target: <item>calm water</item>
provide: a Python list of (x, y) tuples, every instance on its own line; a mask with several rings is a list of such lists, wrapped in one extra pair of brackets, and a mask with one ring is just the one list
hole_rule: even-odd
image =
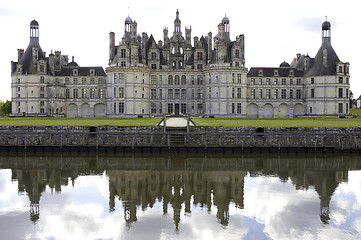
[(161, 155), (120, 155), (116, 156), (98, 155), (0, 155), (0, 239), (208, 239), (361, 239), (361, 157), (353, 155), (270, 155), (179, 155), (175, 156)]

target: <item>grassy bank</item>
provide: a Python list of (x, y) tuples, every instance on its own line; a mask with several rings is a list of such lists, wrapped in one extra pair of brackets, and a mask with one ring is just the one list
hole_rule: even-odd
[[(193, 121), (199, 126), (204, 126), (219, 127), (223, 126), (234, 127), (361, 127), (361, 118), (326, 118), (328, 119), (320, 118), (310, 118), (288, 119), (260, 119), (238, 118), (193, 118)], [(24, 118), (20, 117), (18, 118), (0, 118), (0, 126), (155, 126), (160, 120), (160, 118)]]
[(14, 118), (0, 118), (0, 126), (154, 126), (162, 119), (158, 118), (45, 118), (47, 117), (41, 118), (29, 118), (18, 117)]

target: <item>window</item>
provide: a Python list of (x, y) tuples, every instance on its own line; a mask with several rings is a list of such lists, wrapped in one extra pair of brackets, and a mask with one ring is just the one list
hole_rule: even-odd
[(126, 62), (125, 61), (121, 61), (121, 67), (126, 67)]
[(159, 75), (159, 84), (162, 85), (163, 84), (162, 81), (162, 75)]
[(296, 78), (296, 83), (297, 85), (301, 85), (301, 79), (299, 77), (297, 80)]
[(350, 104), (346, 103), (346, 114), (349, 113), (349, 105)]
[(45, 105), (44, 101), (40, 101), (40, 106), (44, 106)]
[(182, 75), (181, 79), (181, 83), (182, 85), (186, 85), (186, 76), (184, 75)]
[(251, 80), (250, 84), (253, 85), (255, 84), (255, 79), (253, 78), (251, 78)]
[(266, 85), (270, 85), (271, 84), (271, 80), (272, 79), (268, 78), (266, 80)]
[(314, 98), (315, 96), (315, 91), (314, 90), (316, 89), (311, 89), (311, 96), (309, 97)]
[(339, 66), (339, 73), (340, 73), (344, 72), (342, 70), (342, 66)]
[(271, 97), (271, 89), (266, 89), (266, 99), (270, 99)]
[(162, 104), (163, 103), (159, 103), (159, 113), (162, 114), (163, 113)]
[(251, 99), (255, 99), (255, 89), (251, 89)]
[(343, 103), (339, 103), (338, 106), (338, 113), (343, 113)]
[(183, 68), (183, 62), (181, 61), (179, 61), (179, 68)]
[(259, 89), (258, 92), (258, 98), (261, 99), (263, 98), (263, 93), (262, 89)]
[(96, 78), (92, 77), (90, 79), (90, 84), (95, 84), (95, 79)]
[(297, 99), (301, 99), (302, 95), (301, 97), (301, 89), (297, 89), (296, 92), (296, 97)]
[(197, 104), (197, 112), (198, 114), (202, 114), (203, 110), (203, 108), (202, 104)]
[(202, 90), (201, 89), (197, 89), (197, 99), (201, 99), (202, 97)]
[(241, 97), (241, 88), (237, 88), (237, 98), (240, 99)]
[(235, 49), (235, 58), (239, 58), (240, 54), (240, 53), (239, 49)]
[(118, 109), (119, 107), (118, 111), (119, 109), (119, 113), (124, 113), (124, 102), (120, 102), (119, 105)]
[(311, 113), (312, 113), (313, 110), (311, 106), (309, 109), (310, 114)]
[(179, 99), (180, 97), (180, 89), (175, 89), (174, 92), (174, 97), (175, 99)]
[(286, 79), (284, 78), (282, 78), (282, 85), (286, 85)]
[(90, 89), (90, 98), (93, 99), (95, 98), (95, 89)]
[(195, 97), (195, 90), (193, 89), (191, 89), (191, 98), (194, 99)]
[(70, 89), (66, 89), (65, 92), (65, 98), (68, 99), (70, 98)]
[(172, 68), (175, 69), (176, 67), (176, 62), (174, 60), (172, 63)]
[(45, 113), (44, 108), (40, 108), (40, 113), (44, 113), (44, 111)]
[(102, 98), (100, 99), (104, 98), (104, 91), (101, 87), (101, 89), (99, 89), (99, 98)]
[(288, 84), (293, 85), (293, 79), (291, 77), (290, 82), (290, 83)]
[(315, 83), (314, 78), (311, 78), (311, 84), (314, 84)]
[[(44, 87), (40, 87), (40, 91), (43, 92), (44, 92)], [(20, 87), (18, 90), (20, 91)]]
[(73, 89), (73, 98), (76, 99), (78, 98), (78, 89)]
[(292, 99), (293, 99), (293, 89), (290, 89), (289, 92), (289, 98)]
[(242, 75), (241, 74), (237, 74), (237, 83), (239, 83), (240, 85), (241, 81), (241, 77)]
[(232, 88), (232, 98), (235, 98), (235, 88)]
[(294, 71), (292, 70), (290, 70), (289, 73), (290, 76), (293, 76), (294, 75)]
[(182, 114), (186, 114), (187, 110), (186, 112), (187, 107), (186, 109), (186, 104), (181, 104), (181, 112)]
[(86, 84), (87, 83), (86, 78), (82, 78), (82, 84)]
[(241, 112), (241, 103), (237, 103), (237, 113), (240, 114)]
[(78, 84), (78, 79), (77, 78), (73, 78), (73, 84), (76, 85)]
[(114, 90), (113, 97), (116, 98), (117, 94), (116, 89), (115, 87)]
[(156, 52), (152, 52), (151, 55), (151, 60), (156, 60), (157, 58), (157, 53)]
[(173, 89), (168, 89), (168, 99), (173, 99)]
[(239, 62), (235, 62), (235, 67), (240, 67), (240, 66)]
[(338, 91), (338, 96), (339, 98), (343, 98), (343, 88), (339, 88)]
[(235, 112), (235, 103), (232, 103), (231, 107), (232, 105), (231, 112), (233, 115)]
[(151, 75), (151, 85), (156, 85), (156, 75)]
[(263, 76), (263, 70), (259, 70), (258, 72), (258, 76)]
[(87, 89), (82, 89), (82, 98), (86, 98), (87, 96)]
[(168, 104), (168, 114), (172, 114), (173, 112), (173, 104)]
[(151, 103), (150, 109), (151, 107), (151, 113), (154, 114), (156, 113), (156, 103)]
[(119, 98), (124, 98), (124, 87), (120, 87), (119, 90)]
[(203, 53), (201, 52), (197, 52), (197, 59), (198, 61), (202, 61), (203, 59)]
[(180, 85), (180, 79), (179, 75), (176, 75), (175, 78), (175, 82), (174, 80), (175, 85)]
[(274, 70), (274, 76), (278, 76), (278, 70)]
[(191, 75), (191, 84), (194, 85), (194, 81), (195, 79), (194, 75)]
[(286, 99), (286, 89), (281, 89), (281, 97), (282, 99)]
[(126, 49), (121, 49), (120, 56), (122, 58), (126, 58)]
[(258, 85), (262, 85), (263, 83), (263, 82), (262, 78), (259, 78), (258, 81)]
[(274, 80), (274, 85), (278, 85), (278, 79), (276, 77)]
[(151, 99), (156, 99), (156, 89), (151, 89)]
[(201, 70), (202, 68), (203, 70), (203, 65), (202, 64), (198, 64), (197, 67), (197, 69)]
[(173, 77), (174, 76), (170, 75), (168, 77), (168, 85), (173, 85)]
[(186, 99), (186, 89), (181, 89), (181, 97), (182, 99)]
[(199, 85), (203, 85), (203, 76), (202, 75), (198, 75), (197, 78), (197, 84)]
[(274, 99), (278, 99), (278, 89), (274, 89)]
[(339, 83), (342, 84), (343, 82), (343, 77), (339, 77)]
[[(40, 83), (44, 83), (44, 76), (41, 76), (40, 79)], [(18, 82), (19, 84), (20, 82), (20, 78)]]
[(151, 64), (151, 69), (154, 69), (152, 70), (157, 69), (157, 65), (155, 64)]
[(349, 98), (349, 89), (346, 89), (346, 98)]
[(159, 99), (162, 99), (162, 89), (159, 89)]
[(115, 103), (114, 102), (113, 112), (116, 113), (116, 108), (117, 104)]

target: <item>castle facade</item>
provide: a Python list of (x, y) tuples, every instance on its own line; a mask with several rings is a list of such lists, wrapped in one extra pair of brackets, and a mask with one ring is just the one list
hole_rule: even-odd
[(349, 90), (350, 86), (349, 63), (340, 61), (331, 44), (331, 24), (326, 20), (322, 25), (322, 41), (320, 49), (314, 58), (307, 55), (297, 54), (290, 64), (285, 62), (275, 68), (252, 68), (248, 70), (245, 66), (245, 38), (243, 34), (238, 35), (233, 42), (230, 38), (230, 20), (225, 16), (218, 25), (218, 32), (215, 36), (210, 32), (204, 37), (194, 37), (192, 46), (192, 28), (187, 26), (183, 37), (181, 22), (177, 9), (172, 37), (167, 28), (163, 28), (163, 40), (156, 41), (152, 35), (137, 34), (137, 23), (128, 16), (124, 23), (124, 34), (118, 46), (115, 42), (115, 32), (109, 33), (109, 63), (105, 70), (101, 67), (80, 67), (74, 60), (70, 62), (67, 56), (58, 51), (47, 56), (42, 50), (39, 43), (39, 24), (34, 19), (30, 25), (30, 42), (26, 51), (18, 49), (18, 62), (12, 62), (12, 114), (16, 116), (51, 116), (64, 115), (72, 117), (158, 117), (167, 114), (181, 115), (186, 114), (196, 117), (232, 117), (289, 118), (301, 116), (335, 116), (349, 114)]

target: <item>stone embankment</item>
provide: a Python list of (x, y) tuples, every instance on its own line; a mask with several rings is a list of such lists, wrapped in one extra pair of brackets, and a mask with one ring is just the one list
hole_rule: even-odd
[(198, 127), (180, 128), (148, 127), (112, 127), (108, 126), (100, 127), (27, 127), (0, 127), (0, 151), (112, 151), (134, 151), (161, 152), (165, 151), (206, 152), (265, 152), (269, 151), (306, 152), (329, 152), (338, 151), (361, 152), (361, 128), (281, 128), (227, 127)]

